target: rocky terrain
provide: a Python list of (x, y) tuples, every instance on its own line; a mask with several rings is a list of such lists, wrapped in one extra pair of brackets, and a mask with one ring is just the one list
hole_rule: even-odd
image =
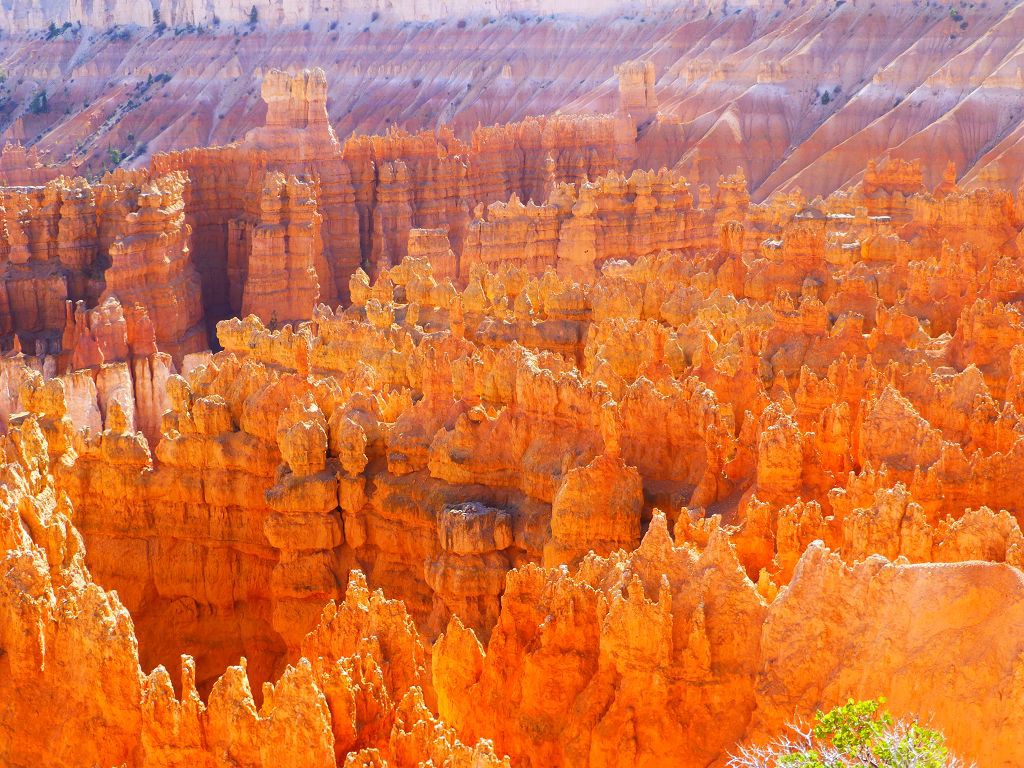
[[(854, 698), (886, 698), (889, 709), (940, 727), (955, 752), (982, 767), (1024, 764), (1024, 490), (1024, 201), (1015, 154), (1017, 6), (799, 2), (623, 9), (595, 5), (577, 16), (535, 19), (517, 4), (485, 20), (461, 8), (259, 6), (256, 23), (234, 2), (161, 2), (159, 30), (132, 3), (0, 3), (8, 146), (0, 159), (0, 758), (3, 766), (375, 767), (722, 766), (740, 744), (769, 740), (788, 721)], [(137, 106), (114, 115), (92, 110), (132, 93)], [(45, 87), (50, 111), (32, 112), (24, 96)], [(141, 145), (113, 160), (129, 131)]]

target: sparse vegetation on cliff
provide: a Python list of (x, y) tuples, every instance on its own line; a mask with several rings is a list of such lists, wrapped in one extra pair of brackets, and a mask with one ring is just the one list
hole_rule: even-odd
[(44, 88), (34, 95), (29, 105), (29, 112), (33, 114), (41, 114), (49, 112), (48, 94)]
[(45, 39), (48, 40), (52, 40), (59, 36), (72, 27), (71, 22), (64, 22), (64, 24), (58, 27), (55, 22), (51, 21), (48, 26)]
[(805, 727), (797, 723), (789, 724), (789, 732), (762, 746), (745, 746), (728, 761), (729, 768), (851, 768), (862, 766), (877, 768), (962, 768), (965, 764), (949, 752), (943, 735), (940, 731), (925, 727), (914, 721), (896, 720), (883, 709), (885, 698), (857, 702), (852, 699), (826, 712), (817, 712), (813, 726)]

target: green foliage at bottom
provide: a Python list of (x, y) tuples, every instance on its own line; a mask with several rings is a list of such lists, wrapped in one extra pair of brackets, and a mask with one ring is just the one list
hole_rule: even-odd
[(955, 768), (964, 764), (949, 753), (943, 733), (914, 722), (897, 721), (883, 709), (885, 698), (858, 702), (850, 698), (846, 704), (816, 714), (813, 725), (808, 729), (790, 724), (790, 732), (766, 746), (743, 748), (728, 761), (729, 768), (852, 768), (856, 766), (869, 766), (873, 768)]

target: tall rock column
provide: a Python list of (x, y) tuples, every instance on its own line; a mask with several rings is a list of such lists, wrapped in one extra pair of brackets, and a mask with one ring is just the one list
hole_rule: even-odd
[(376, 277), (384, 270), (400, 262), (405, 256), (408, 243), (408, 234), (412, 227), (413, 219), (412, 193), (408, 166), (402, 161), (381, 163), (379, 168), (377, 196), (377, 204), (373, 214), (373, 233), (371, 253), (371, 276)]
[(266, 324), (309, 319), (320, 295), (316, 266), (323, 258), (323, 245), (320, 232), (322, 217), (317, 209), (314, 185), (292, 177), (286, 180), (283, 174), (276, 172), (267, 175), (260, 199), (259, 221), (254, 225), (243, 240), (249, 247), (247, 276), (242, 296), (242, 315), (256, 314)]
[(557, 273), (562, 277), (589, 283), (595, 279), (595, 262), (598, 256), (597, 245), (597, 220), (595, 215), (598, 208), (592, 189), (589, 185), (582, 185), (578, 199), (572, 208), (572, 216), (561, 225), (557, 250)]
[(283, 464), (278, 471), (277, 483), (264, 494), (271, 511), (264, 524), (264, 532), (269, 543), (281, 551), (280, 560), (273, 570), (271, 583), (274, 601), (273, 624), (291, 650), (297, 650), (300, 642), (315, 625), (325, 602), (340, 596), (340, 587), (334, 567), (334, 550), (343, 544), (344, 538), (339, 509), (338, 462), (327, 458), (328, 437), (325, 416), (310, 397), (295, 401), (280, 417), (277, 427), (277, 440)]
[(341, 146), (329, 122), (326, 108), (327, 80), (323, 69), (316, 68), (295, 74), (273, 69), (264, 78), (260, 94), (267, 105), (266, 125), (246, 134), (245, 145), (265, 153), (268, 168), (305, 178), (316, 186), (318, 207), (323, 217), (324, 241), (324, 258), (315, 265), (320, 289), (320, 300), (331, 305), (339, 300), (348, 302), (347, 289), (349, 278), (360, 266), (362, 257), (359, 238), (359, 220), (350, 168), (343, 158)]
[(316, 68), (293, 75), (285, 71), (273, 69), (265, 75), (261, 88), (261, 95), (267, 106), (267, 114), (265, 125), (267, 129), (296, 129), (309, 128), (325, 132), (330, 131), (326, 108), (327, 88), (326, 75), (322, 69)]
[(60, 188), (60, 213), (57, 236), (57, 255), (61, 263), (68, 271), (68, 298), (93, 300), (96, 296), (95, 285), (98, 281), (91, 279), (98, 250), (98, 239), (95, 194), (84, 178), (75, 178)]
[(178, 365), (186, 354), (207, 349), (199, 276), (189, 258), (191, 229), (185, 222), (183, 194), (186, 181), (184, 173), (171, 173), (146, 182), (137, 192), (137, 208), (126, 216), (124, 234), (110, 246), (111, 265), (106, 272), (106, 289), (100, 301), (115, 295), (124, 307), (139, 304), (146, 309), (152, 321), (159, 349), (171, 355)]
[(53, 345), (59, 337), (63, 319), (63, 303), (68, 295), (68, 271), (56, 257), (57, 246), (62, 245), (59, 224), (61, 205), (61, 184), (51, 182), (44, 187), (10, 188), (0, 191), (2, 202), (3, 229), (0, 233), (0, 328), (4, 335), (3, 346), (10, 349), (15, 343), (14, 335), (27, 352), (37, 354), (55, 351)]
[(614, 71), (618, 79), (621, 110), (630, 114), (637, 123), (642, 123), (657, 114), (658, 102), (655, 90), (655, 65), (651, 60), (626, 61), (615, 67)]

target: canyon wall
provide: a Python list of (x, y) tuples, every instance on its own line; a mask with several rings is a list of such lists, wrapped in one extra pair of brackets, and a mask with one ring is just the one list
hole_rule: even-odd
[(258, 23), (247, 23), (253, 2), (161, 2), (161, 27), (154, 27), (148, 3), (35, 1), (0, 5), (0, 62), (4, 70), (0, 139), (29, 145), (48, 166), (72, 166), (89, 175), (120, 165), (145, 166), (155, 152), (229, 144), (264, 122), (259, 83), (274, 68), (295, 72), (318, 65), (327, 73), (330, 121), (342, 139), (353, 133), (383, 133), (394, 125), (412, 133), (448, 126), (465, 141), (476, 127), (553, 114), (609, 114), (623, 106), (640, 127), (634, 166), (647, 170), (674, 169), (697, 184), (709, 184), (741, 167), (756, 200), (800, 188), (813, 198), (859, 182), (868, 160), (936, 158), (922, 168), (929, 190), (941, 182), (948, 161), (955, 163), (960, 181), (1016, 187), (1020, 164), (1022, 11), (1016, 1), (969, 8), (898, 2), (760, 2), (653, 4), (614, 11), (600, 5), (545, 9), (507, 6), (470, 12), (458, 4), (384, 7), (256, 1)]
[[(269, 305), (245, 304), (244, 295), (249, 290), (251, 258), (260, 261), (259, 270), (278, 263), (292, 267), (289, 228), (281, 214), (302, 185), (303, 220), (319, 221), (320, 235), (311, 235), (301, 249), (314, 268), (319, 300), (331, 305), (349, 302), (349, 279), (361, 266), (375, 276), (406, 255), (411, 228), (446, 227), (454, 249), (461, 252), (472, 209), (482, 203), (515, 195), (545, 199), (556, 185), (601, 176), (617, 167), (623, 123), (633, 125), (627, 116), (571, 116), (529, 119), (519, 123), (476, 130), (467, 144), (447, 130), (409, 134), (394, 129), (383, 136), (356, 136), (340, 144), (326, 116), (327, 85), (322, 69), (290, 75), (274, 69), (264, 80), (263, 95), (268, 107), (265, 127), (252, 129), (238, 145), (157, 155), (152, 163), (155, 173), (181, 173), (193, 180), (185, 213), (198, 245), (194, 260), (203, 277), (203, 299), (209, 327), (222, 318), (254, 311), (267, 323), (273, 319)], [(282, 289), (257, 288), (286, 306), (276, 314), (279, 321), (306, 319), (314, 301), (302, 300), (301, 311), (294, 311)], [(296, 177), (295, 184), (281, 185), (274, 173)], [(312, 297), (313, 283), (306, 277), (306, 293)]]
[[(291, 27), (262, 19), (258, 24), (162, 19), (167, 28), (105, 27), (95, 30), (57, 23), (56, 36), (47, 31), (47, 20), (26, 32), (6, 34), (0, 42), (0, 63), (6, 76), (0, 86), (0, 141), (18, 143), (39, 154), (18, 164), (27, 173), (37, 162), (90, 176), (118, 167), (145, 167), (156, 153), (230, 144), (265, 123), (266, 108), (261, 92), (264, 76), (274, 68), (294, 73), (320, 66), (327, 74), (328, 118), (341, 140), (353, 134), (384, 134), (392, 125), (410, 133), (451, 127), (464, 142), (477, 126), (500, 125), (555, 113), (567, 102), (608, 80), (622, 57), (639, 57), (655, 40), (668, 11), (661, 10), (647, 17), (542, 15), (538, 14), (449, 16), (432, 22), (402, 22), (385, 10), (379, 19), (367, 12), (333, 13)], [(694, 17), (707, 11), (692, 7), (684, 13)]]
[[(256, 18), (263, 22), (286, 27), (298, 27), (313, 20), (330, 20), (347, 15), (367, 16), (372, 13), (385, 13), (394, 18), (406, 20), (429, 20), (461, 15), (479, 16), (484, 14), (549, 13), (553, 10), (583, 15), (593, 15), (629, 8), (623, 0), (590, 0), (580, 5), (556, 7), (533, 0), (485, 0), (481, 3), (462, 0), (404, 0), (396, 3), (379, 0), (359, 0), (355, 3), (336, 0), (177, 0), (28, 0), (24, 2), (5, 0), (0, 6), (0, 27), (9, 32), (33, 32), (45, 28), (51, 21), (60, 26), (64, 22), (102, 30), (112, 26), (133, 25), (148, 27), (160, 22), (172, 26), (250, 23), (255, 8)], [(646, 2), (645, 8), (654, 9), (660, 3)]]

